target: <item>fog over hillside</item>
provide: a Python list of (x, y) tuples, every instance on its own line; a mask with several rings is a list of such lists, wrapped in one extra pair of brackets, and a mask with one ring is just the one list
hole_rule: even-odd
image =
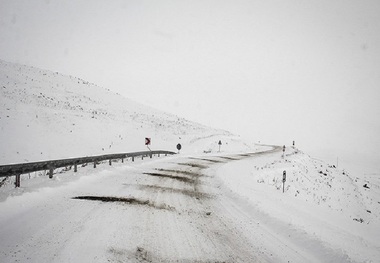
[[(341, 1), (319, 0), (194, 0), (188, 1), (156, 0), (0, 0), (0, 262), (70, 262), (95, 263), (112, 262), (235, 263), (239, 262), (292, 263), (348, 262), (377, 263), (380, 259), (380, 0), (349, 0)], [(107, 154), (141, 152), (116, 159)], [(146, 159), (146, 150), (166, 150)], [(67, 158), (75, 159), (37, 163), (32, 162)], [(74, 158), (101, 155), (96, 158)]]
[[(44, 170), (21, 175), (21, 187), (14, 188), (15, 176), (1, 178), (0, 191), (0, 226), (1, 259), (7, 263), (11, 257), (27, 263), (31, 258), (36, 262), (47, 261), (66, 262), (74, 255), (83, 262), (118, 262), (122, 259), (128, 262), (139, 262), (141, 251), (152, 262), (250, 262), (256, 257), (265, 262), (375, 262), (379, 255), (380, 181), (377, 175), (358, 176), (309, 155), (296, 147), (287, 145), (283, 153), (283, 146), (267, 146), (250, 143), (227, 131), (208, 127), (140, 104), (80, 78), (0, 60), (0, 165), (4, 164), (147, 150), (144, 137), (152, 138), (151, 148), (175, 151), (178, 143), (182, 145), (181, 154), (167, 157), (121, 162), (114, 161), (112, 166), (104, 164), (95, 169), (90, 165), (80, 166), (76, 173), (71, 166), (55, 169), (53, 178), (49, 179)], [(116, 203), (105, 218), (102, 204), (94, 208), (91, 204), (75, 202), (76, 199), (103, 200)], [(121, 221), (128, 213), (128, 219), (123, 227), (123, 234), (108, 235), (114, 231), (121, 232), (106, 220)], [(84, 219), (81, 214), (84, 209), (96, 209), (100, 216), (92, 215)], [(75, 218), (81, 218), (86, 226), (78, 231), (71, 222)], [(120, 241), (127, 252), (120, 253), (110, 248)], [(54, 218), (54, 223), (42, 227), (40, 217)], [(92, 245), (86, 244), (87, 232), (96, 233)], [(36, 231), (40, 233), (38, 241), (39, 252), (34, 249)], [(50, 244), (50, 235), (55, 235), (58, 243), (66, 246)], [(55, 231), (57, 223), (70, 237), (66, 239), (64, 233)], [(61, 222), (62, 210), (68, 219)], [(141, 225), (141, 220), (154, 220), (152, 222)], [(132, 201), (136, 203), (132, 209), (127, 205)], [(130, 236), (128, 245), (122, 239)], [(121, 210), (119, 202), (126, 202)], [(170, 246), (162, 245), (170, 239)], [(143, 229), (135, 235), (135, 229)], [(102, 229), (99, 233), (91, 229)], [(10, 226), (4, 222), (14, 222)], [(89, 251), (84, 253), (79, 247)]]
[(227, 130), (245, 137), (252, 142), (262, 142), (270, 144), (291, 144), (294, 139), (298, 146), (314, 156), (359, 175), (380, 173), (380, 158), (378, 152), (380, 145), (380, 88), (380, 15), (380, 0), (355, 0), (337, 1), (321, 0), (301, 1), (201, 0), (186, 1), (118, 0), (113, 1), (95, 0), (71, 1), (67, 0), (0, 0), (0, 59), (46, 69), (81, 78), (111, 90), (136, 101), (199, 123)]
[(1, 96), (0, 109), (0, 145), (1, 151), (0, 160), (1, 164), (61, 158), (75, 157), (113, 153), (148, 150), (145, 144), (145, 136), (152, 139), (151, 149), (160, 149), (176, 151), (176, 144), (181, 143), (183, 148), (182, 152), (210, 152), (219, 150), (217, 145), (220, 139), (223, 143), (222, 151), (242, 151), (252, 149), (238, 137), (226, 131), (212, 128), (192, 122), (177, 116), (153, 109), (132, 101), (110, 91), (78, 78), (22, 65), (0, 61), (0, 92)]

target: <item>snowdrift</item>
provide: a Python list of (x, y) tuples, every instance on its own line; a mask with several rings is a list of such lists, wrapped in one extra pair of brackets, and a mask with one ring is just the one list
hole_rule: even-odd
[[(380, 178), (375, 176), (369, 176), (361, 178), (353, 176), (345, 171), (314, 158), (293, 147), (287, 147), (284, 157), (281, 153), (266, 155), (254, 159), (238, 161), (224, 165), (216, 171), (227, 188), (253, 205), (262, 212), (262, 218), (269, 224), (272, 229), (276, 229), (280, 235), (287, 237), (298, 246), (313, 247), (316, 243), (313, 239), (323, 241), (325, 248), (331, 249), (331, 253), (340, 250), (359, 262), (378, 262), (373, 260), (379, 258), (380, 232)], [(285, 189), (283, 194), (283, 171), (286, 171)], [(316, 246), (313, 251), (317, 256), (320, 252)], [(309, 238), (299, 238), (305, 235)], [(348, 259), (342, 261), (350, 263)]]

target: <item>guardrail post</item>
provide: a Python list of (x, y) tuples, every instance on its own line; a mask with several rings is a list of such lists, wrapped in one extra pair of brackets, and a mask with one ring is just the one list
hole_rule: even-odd
[(74, 172), (77, 172), (77, 164), (74, 164)]
[(96, 168), (96, 161), (94, 161), (94, 168)]
[(21, 176), (22, 175), (18, 174), (16, 176), (15, 187), (17, 187), (15, 188), (20, 187)]
[(152, 153), (150, 153), (150, 158), (152, 158)]
[(132, 156), (132, 162), (134, 162), (134, 156)]
[(142, 161), (144, 159), (144, 155), (142, 155)]
[(109, 163), (110, 167), (112, 164), (112, 160), (110, 158)]
[(53, 177), (54, 168), (53, 167), (49, 167), (49, 178), (52, 179)]
[(122, 158), (122, 163), (124, 163), (124, 158)]
[(160, 154), (158, 154), (158, 157), (160, 157)]

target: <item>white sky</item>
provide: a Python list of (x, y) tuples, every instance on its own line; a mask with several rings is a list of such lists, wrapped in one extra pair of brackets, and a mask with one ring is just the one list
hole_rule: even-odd
[(376, 0), (267, 0), (263, 1), (217, 0), (155, 1), (89, 0), (85, 1), (57, 0), (0, 0), (0, 59), (34, 66), (76, 76), (90, 81), (145, 104), (212, 126), (229, 130), (256, 142), (291, 144), (293, 139), (302, 150), (333, 164), (339, 156), (339, 164), (358, 173), (380, 173), (380, 1)]

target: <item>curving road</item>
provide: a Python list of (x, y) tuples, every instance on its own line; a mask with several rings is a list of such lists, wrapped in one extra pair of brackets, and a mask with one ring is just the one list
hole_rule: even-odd
[(70, 181), (56, 182), (55, 186), (51, 186), (10, 198), (0, 204), (0, 262), (197, 262), (201, 263), (212, 262), (282, 262), (281, 258), (268, 249), (268, 242), (277, 247), (277, 252), (282, 250), (292, 254), (290, 258), (300, 262), (304, 259), (298, 252), (289, 248), (284, 242), (280, 240), (255, 217), (256, 209), (226, 189), (213, 171), (224, 163), (265, 154), (270, 154), (281, 151), (282, 147), (273, 147), (265, 152), (208, 157), (171, 157), (145, 162), (121, 165), (109, 168), (103, 164), (103, 170), (87, 170), (93, 175), (84, 175)]

